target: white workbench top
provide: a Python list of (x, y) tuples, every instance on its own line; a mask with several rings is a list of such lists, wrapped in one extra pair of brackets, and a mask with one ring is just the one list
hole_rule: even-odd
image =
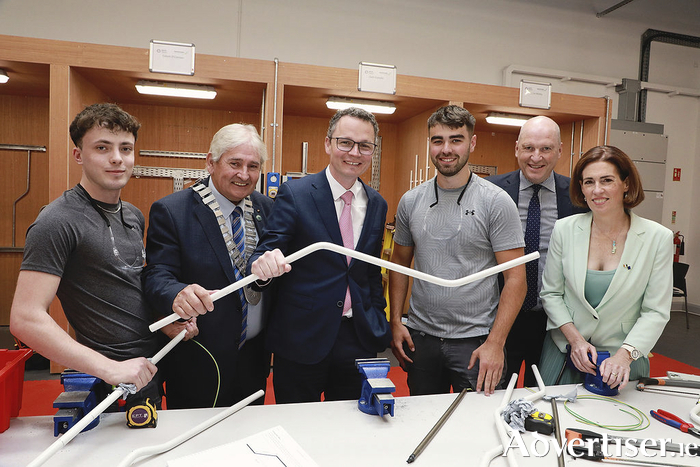
[[(365, 415), (358, 410), (356, 401), (256, 406), (247, 407), (173, 450), (135, 463), (136, 466), (165, 466), (167, 461), (237, 440), (279, 425), (322, 467), (357, 466), (407, 466), (406, 460), (455, 398), (455, 394), (396, 398), (394, 418)], [(157, 429), (128, 429), (125, 424), (124, 414), (103, 414), (99, 425), (92, 430), (80, 434), (47, 462), (45, 466), (116, 466), (131, 450), (141, 447), (161, 444), (208, 419), (224, 409), (160, 410)], [(500, 444), (495, 427), (493, 413), (502, 400), (504, 391), (498, 391), (491, 397), (469, 392), (442, 429), (412, 465), (416, 467), (429, 466), (476, 466), (480, 464), (483, 454)], [(632, 382), (617, 398), (642, 410), (650, 419), (650, 427), (640, 432), (616, 432), (584, 425), (574, 420), (561, 403), (558, 410), (562, 427), (577, 427), (624, 437), (649, 438), (672, 438), (674, 442), (697, 443), (699, 439), (650, 418), (649, 410), (663, 408), (689, 421), (689, 413), (696, 401), (692, 398), (636, 391)], [(13, 418), (9, 429), (0, 435), (0, 467), (25, 466), (54, 442), (52, 416)], [(571, 406), (580, 414), (607, 424), (632, 424), (634, 420), (618, 410), (615, 404), (593, 400), (581, 399)], [(518, 466), (557, 466), (553, 449), (545, 460), (538, 457), (523, 458), (521, 450), (514, 450)], [(637, 458), (657, 462), (665, 461), (680, 465), (700, 466), (699, 457), (661, 458), (656, 451), (648, 451), (657, 453), (655, 457)], [(547, 394), (564, 394), (572, 391), (573, 386), (547, 387)], [(600, 464), (568, 457), (566, 461), (580, 467)], [(542, 411), (552, 413), (549, 402), (540, 401), (535, 404)], [(495, 467), (507, 465), (506, 459), (498, 457), (490, 464)], [(522, 438), (529, 446), (534, 438), (531, 433), (525, 433)], [(529, 394), (527, 390), (515, 390), (514, 399)], [(591, 395), (585, 389), (579, 388), (579, 395)], [(238, 465), (233, 458), (230, 465)]]

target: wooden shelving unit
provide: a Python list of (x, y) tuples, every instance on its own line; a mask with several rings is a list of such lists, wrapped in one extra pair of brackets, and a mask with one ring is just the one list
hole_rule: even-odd
[[(409, 174), (415, 165), (426, 167), (427, 118), (437, 107), (455, 102), (468, 108), (477, 118), (477, 147), (470, 159), (471, 164), (497, 166), (499, 174), (517, 168), (513, 152), (518, 129), (488, 125), (484, 118), (489, 111), (549, 116), (561, 124), (565, 153), (556, 170), (568, 174), (571, 160), (567, 153), (573, 140), (574, 161), (587, 149), (603, 142), (607, 121), (605, 99), (553, 94), (551, 110), (526, 109), (518, 107), (518, 89), (446, 80), (398, 75), (396, 95), (357, 92), (357, 70), (197, 54), (194, 77), (154, 73), (148, 71), (148, 49), (109, 46), (0, 35), (0, 66), (10, 74), (10, 82), (0, 86), (0, 143), (47, 146), (47, 152), (32, 159), (31, 190), (17, 207), (15, 244), (22, 247), (26, 230), (41, 208), (80, 180), (80, 169), (70, 158), (72, 147), (67, 131), (71, 120), (84, 106), (101, 101), (116, 102), (143, 122), (135, 150), (145, 150), (206, 153), (212, 135), (223, 125), (242, 121), (262, 128), (269, 155), (266, 171), (301, 172), (302, 142), (309, 142), (308, 172), (318, 172), (328, 164), (323, 144), (328, 122), (333, 113), (324, 106), (330, 95), (394, 101), (398, 110), (391, 116), (378, 116), (382, 141), (380, 192), (388, 201), (391, 222), (401, 195), (409, 188)], [(0, 228), (0, 241), (4, 245), (12, 244), (10, 214), (13, 200), (25, 189), (26, 154), (8, 155), (0, 151), (0, 166), (6, 179), (1, 189), (0, 213), (5, 221)], [(219, 92), (213, 102), (138, 95), (133, 86), (139, 79), (211, 85)], [(122, 196), (139, 207), (147, 216), (151, 203), (173, 191), (172, 179), (145, 177), (130, 181)], [(22, 252), (1, 252), (0, 257), (0, 325), (8, 325), (10, 307)], [(201, 159), (143, 156), (137, 158), (137, 165), (197, 169), (205, 167)], [(52, 315), (67, 327), (58, 303), (52, 305)]]

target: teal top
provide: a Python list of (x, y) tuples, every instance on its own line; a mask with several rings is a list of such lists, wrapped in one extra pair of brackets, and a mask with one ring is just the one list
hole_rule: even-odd
[(585, 298), (591, 306), (591, 307), (596, 308), (604, 296), (610, 284), (615, 273), (615, 270), (607, 271), (601, 271), (588, 269), (587, 271), (585, 283), (584, 294)]

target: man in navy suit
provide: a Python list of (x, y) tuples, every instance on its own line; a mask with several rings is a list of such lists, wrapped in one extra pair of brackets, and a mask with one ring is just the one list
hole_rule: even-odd
[(380, 256), (388, 203), (375, 191), (358, 179), (370, 166), (375, 151), (378, 126), (373, 115), (356, 107), (339, 111), (331, 118), (325, 142), (325, 149), (330, 158), (328, 167), (324, 171), (285, 183), (279, 189), (267, 227), (253, 256), (249, 261), (250, 270), (264, 281), (280, 276), (272, 281), (277, 287), (277, 302), (269, 321), (267, 340), (268, 347), (274, 354), (273, 375), (276, 403), (287, 403), (320, 401), (323, 392), (325, 400), (347, 400), (360, 398), (362, 379), (355, 365), (355, 358), (371, 358), (388, 346), (391, 337), (386, 317), (380, 268), (330, 251), (318, 251), (298, 260), (291, 265), (286, 262), (286, 256), (316, 242), (331, 242), (375, 256)]
[(185, 341), (176, 346), (162, 361), (168, 408), (194, 408), (231, 405), (265, 387), (269, 371), (270, 355), (264, 348), (265, 313), (273, 297), (257, 297), (248, 290), (232, 293), (213, 302), (210, 293), (245, 276), (246, 260), (253, 252), (271, 209), (272, 200), (254, 190), (266, 157), (266, 147), (252, 125), (232, 124), (221, 128), (213, 138), (205, 163), (210, 177), (185, 190), (174, 193), (156, 202), (151, 206), (147, 239), (147, 264), (142, 277), (145, 295), (158, 315), (167, 315), (173, 312), (190, 321), (165, 326), (164, 332), (172, 337), (184, 327), (188, 330)]
[(547, 318), (539, 298), (539, 291), (542, 286), (542, 275), (547, 255), (550, 236), (556, 220), (585, 210), (573, 206), (569, 197), (569, 178), (552, 172), (562, 153), (562, 146), (559, 126), (548, 117), (538, 116), (528, 120), (521, 129), (515, 148), (515, 155), (520, 169), (515, 171), (486, 178), (490, 181), (504, 189), (517, 204), (525, 234), (526, 231), (529, 205), (537, 185), (540, 210), (539, 235), (539, 249), (540, 257), (537, 269), (537, 288), (527, 293), (534, 293), (534, 299), (530, 302), (526, 299), (512, 327), (506, 342), (507, 360), (507, 372), (519, 372), (523, 359), (526, 363), (525, 386), (533, 386), (537, 384), (531, 369), (531, 364), (538, 364), (546, 331)]

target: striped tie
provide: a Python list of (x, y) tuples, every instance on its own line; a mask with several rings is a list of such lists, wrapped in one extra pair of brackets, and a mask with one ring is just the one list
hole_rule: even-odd
[[(240, 207), (236, 207), (230, 217), (233, 234), (233, 238), (236, 246), (244, 259), (245, 259), (245, 245), (241, 211)], [(248, 304), (245, 298), (243, 288), (238, 288), (238, 293), (242, 307), (242, 318), (240, 339), (238, 348), (241, 349), (245, 342), (247, 331), (247, 324)], [(234, 264), (234, 270), (236, 281), (242, 280), (244, 276), (243, 275)]]

